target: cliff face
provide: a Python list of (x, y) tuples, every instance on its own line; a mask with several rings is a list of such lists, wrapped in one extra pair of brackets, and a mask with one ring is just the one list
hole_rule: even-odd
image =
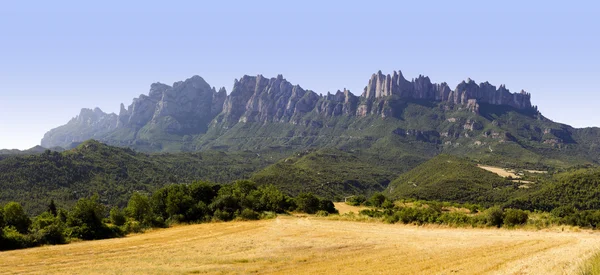
[(530, 98), (530, 94), (523, 91), (519, 93), (510, 93), (503, 84), (498, 88), (487, 82), (482, 83), (478, 85), (473, 80), (469, 79), (458, 84), (454, 90), (451, 90), (446, 83), (437, 84), (433, 84), (428, 77), (421, 76), (411, 81), (406, 80), (403, 76), (401, 72), (395, 72), (391, 75), (383, 75), (380, 70), (377, 74), (373, 74), (362, 96), (371, 100), (389, 96), (396, 95), (401, 98), (420, 99), (449, 102), (456, 104), (469, 104), (469, 100), (476, 100), (470, 102), (484, 103), (496, 105), (505, 105), (524, 110), (532, 108)]
[(107, 114), (98, 108), (92, 109), (83, 108), (79, 115), (70, 120), (67, 124), (51, 130), (45, 134), (41, 142), (41, 146), (47, 148), (57, 147), (59, 144), (66, 147), (75, 142), (79, 142), (85, 140), (95, 138), (99, 138), (112, 131), (117, 128), (117, 115), (113, 114)]
[(131, 143), (138, 139), (143, 139), (151, 142), (156, 138), (164, 138), (164, 133), (173, 136), (202, 135), (211, 127), (228, 129), (239, 123), (257, 122), (262, 124), (273, 123), (306, 123), (310, 120), (342, 116), (353, 117), (377, 116), (385, 118), (395, 116), (398, 111), (397, 100), (423, 100), (444, 103), (477, 113), (482, 103), (509, 106), (521, 110), (531, 109), (530, 94), (524, 92), (512, 94), (502, 85), (497, 88), (487, 82), (478, 84), (471, 80), (463, 81), (453, 90), (445, 83), (438, 84), (432, 83), (428, 77), (420, 76), (410, 81), (406, 80), (400, 71), (386, 76), (380, 71), (372, 75), (361, 96), (356, 96), (348, 90), (344, 89), (333, 94), (320, 95), (312, 91), (290, 83), (280, 75), (274, 78), (266, 78), (261, 75), (255, 76), (244, 76), (234, 82), (233, 91), (228, 95), (223, 87), (218, 92), (199, 76), (175, 83), (171, 86), (159, 83), (152, 84), (149, 93), (135, 98), (127, 108), (122, 103), (118, 115), (106, 114), (99, 110), (84, 109), (81, 114), (65, 125), (46, 133), (42, 143), (45, 147), (62, 146), (92, 138), (117, 142), (121, 145)]

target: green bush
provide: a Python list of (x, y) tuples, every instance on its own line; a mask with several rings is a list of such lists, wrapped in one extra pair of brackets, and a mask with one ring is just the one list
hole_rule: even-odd
[(127, 220), (123, 226), (123, 230), (128, 233), (138, 233), (143, 232), (144, 228), (144, 227), (139, 221), (131, 220)]
[(339, 212), (335, 207), (334, 203), (330, 200), (320, 200), (319, 205), (319, 209), (327, 212), (331, 214), (338, 214)]
[(315, 214), (315, 216), (320, 217), (325, 217), (329, 216), (329, 212), (328, 212), (324, 210), (318, 210)]
[(28, 231), (31, 221), (20, 204), (16, 202), (8, 202), (4, 207), (3, 212), (4, 218), (4, 222), (7, 226), (11, 226), (15, 228), (18, 232), (25, 235)]
[(31, 237), (27, 235), (21, 233), (13, 226), (8, 226), (3, 229), (3, 235), (0, 239), (0, 250), (9, 250), (25, 248), (33, 246), (33, 241)]
[(320, 200), (315, 196), (311, 193), (300, 193), (296, 198), (296, 200), (297, 210), (308, 214), (313, 214), (320, 210)]
[(239, 217), (244, 220), (257, 220), (260, 218), (260, 214), (257, 212), (251, 209), (245, 208), (247, 209), (243, 209), (240, 214)]
[(234, 215), (234, 214), (225, 210), (216, 209), (213, 215), (213, 219), (217, 221), (229, 221), (233, 219)]
[(526, 223), (527, 223), (528, 217), (528, 213), (522, 210), (516, 209), (506, 209), (504, 215), (504, 224), (508, 225), (509, 226), (522, 225)]
[(485, 211), (486, 223), (491, 226), (501, 227), (503, 225), (504, 221), (504, 214), (502, 210), (498, 207), (493, 207), (491, 208), (490, 208)]
[(378, 192), (371, 196), (371, 197), (368, 202), (371, 206), (380, 208), (384, 202), (385, 202), (386, 198), (382, 193)]
[(117, 226), (121, 226), (125, 224), (126, 220), (126, 217), (122, 210), (119, 207), (115, 206), (110, 211), (110, 219), (111, 223)]
[(131, 197), (128, 203), (126, 210), (125, 210), (128, 216), (138, 221), (144, 225), (150, 225), (153, 218), (153, 213), (151, 205), (148, 197), (143, 195), (138, 192), (134, 192)]
[(361, 205), (365, 203), (367, 199), (366, 198), (364, 195), (358, 195), (356, 196), (352, 196), (346, 200), (346, 204), (353, 206), (357, 206)]
[(54, 216), (51, 212), (44, 212), (35, 218), (33, 222), (31, 227), (32, 235), (34, 241), (37, 245), (48, 244), (61, 244), (66, 243), (66, 239), (64, 233), (65, 229), (65, 225), (59, 218)]

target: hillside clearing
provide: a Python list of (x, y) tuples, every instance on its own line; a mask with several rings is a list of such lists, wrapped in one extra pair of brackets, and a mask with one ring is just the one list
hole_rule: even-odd
[(478, 165), (479, 168), (489, 171), (498, 175), (505, 178), (508, 177), (516, 178), (517, 179), (521, 177), (512, 171), (510, 171), (504, 168), (496, 167), (492, 166)]
[(340, 216), (341, 215), (352, 212), (356, 214), (357, 214), (362, 210), (366, 209), (370, 209), (369, 207), (361, 206), (351, 206), (344, 202), (338, 202), (334, 203), (335, 207), (339, 212)]
[(298, 218), (282, 216), (275, 219), (249, 222), (214, 223), (175, 227), (122, 238), (42, 247), (16, 251), (0, 252), (0, 274), (26, 273), (31, 274), (245, 274), (251, 273), (270, 274), (340, 274), (359, 273), (382, 274), (437, 274), (450, 273), (469, 274), (480, 273), (503, 274), (553, 274), (574, 273), (582, 262), (600, 247), (600, 240), (597, 233), (583, 232), (562, 232), (485, 229), (461, 229), (411, 226), (339, 221), (315, 218)]

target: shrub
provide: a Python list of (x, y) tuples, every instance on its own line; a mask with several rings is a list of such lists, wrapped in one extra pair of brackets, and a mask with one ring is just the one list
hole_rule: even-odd
[(213, 219), (217, 221), (229, 221), (233, 219), (233, 213), (218, 209), (214, 211), (213, 218)]
[(338, 214), (339, 212), (335, 207), (334, 203), (330, 200), (320, 200), (319, 205), (319, 209), (327, 212), (331, 214)]
[(125, 232), (130, 233), (138, 233), (143, 232), (144, 228), (140, 222), (138, 221), (133, 220), (129, 220), (124, 224), (123, 228)]
[(501, 227), (504, 221), (504, 214), (502, 210), (498, 207), (494, 207), (490, 208), (485, 211), (486, 223), (491, 226)]
[(317, 212), (320, 208), (320, 200), (315, 196), (311, 193), (300, 193), (296, 198), (297, 210), (303, 212), (310, 214), (313, 214)]
[(346, 204), (353, 206), (358, 206), (366, 202), (366, 197), (362, 195), (356, 195), (358, 196), (353, 196), (349, 198), (346, 200)]
[(35, 218), (31, 226), (33, 239), (36, 244), (61, 244), (66, 243), (64, 232), (65, 228), (64, 224), (59, 218), (54, 216), (51, 212), (44, 212)]
[(21, 233), (13, 226), (9, 226), (4, 228), (3, 232), (3, 236), (0, 240), (0, 250), (8, 250), (25, 248), (33, 246), (33, 242), (30, 237)]
[(134, 192), (131, 197), (128, 203), (126, 210), (128, 216), (133, 218), (138, 221), (144, 225), (150, 225), (153, 218), (153, 212), (149, 200), (149, 198), (143, 195), (138, 192)]
[(119, 207), (115, 206), (110, 211), (110, 219), (111, 223), (117, 226), (120, 226), (124, 225), (126, 221), (126, 217), (122, 210)]
[(251, 209), (245, 208), (247, 209), (243, 209), (240, 214), (239, 217), (244, 220), (258, 220), (260, 217), (259, 213)]
[(384, 202), (386, 199), (386, 198), (382, 193), (378, 192), (371, 196), (371, 197), (368, 202), (369, 202), (370, 205), (376, 207), (381, 207)]
[(528, 217), (528, 213), (522, 210), (516, 209), (506, 209), (504, 215), (504, 223), (509, 226), (521, 225), (527, 223)]
[(394, 204), (392, 201), (386, 199), (382, 204), (381, 207), (382, 208), (386, 209), (390, 209), (394, 208), (395, 205)]
[(22, 234), (26, 234), (31, 223), (31, 221), (28, 216), (25, 212), (20, 204), (16, 202), (9, 202), (4, 206), (3, 213), (4, 217), (4, 221), (7, 226), (11, 226), (15, 228), (18, 232)]
[(329, 212), (328, 212), (324, 210), (318, 210), (315, 214), (315, 216), (320, 217), (325, 217), (329, 216)]

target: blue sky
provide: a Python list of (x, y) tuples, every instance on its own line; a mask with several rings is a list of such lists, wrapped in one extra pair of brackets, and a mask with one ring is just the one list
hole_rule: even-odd
[(99, 107), (104, 111), (117, 112), (121, 102), (128, 105), (132, 98), (147, 92), (152, 82), (172, 83), (198, 74), (215, 87), (225, 86), (229, 92), (235, 79), (247, 74), (273, 77), (281, 73), (291, 82), (321, 93), (347, 88), (359, 95), (372, 73), (381, 70), (385, 73), (401, 69), (407, 78), (426, 75), (436, 82), (448, 82), (452, 87), (469, 77), (479, 82), (488, 81), (495, 85), (505, 84), (513, 92), (524, 89), (532, 94), (532, 101), (548, 118), (579, 127), (600, 125), (597, 109), (600, 101), (600, 87), (596, 82), (600, 73), (600, 5), (593, 2), (499, 1), (348, 1), (254, 1), (126, 1), (103, 1), (97, 4), (85, 3), (89, 1), (0, 1), (0, 148), (28, 148), (37, 145), (46, 131), (65, 123), (83, 108)]

